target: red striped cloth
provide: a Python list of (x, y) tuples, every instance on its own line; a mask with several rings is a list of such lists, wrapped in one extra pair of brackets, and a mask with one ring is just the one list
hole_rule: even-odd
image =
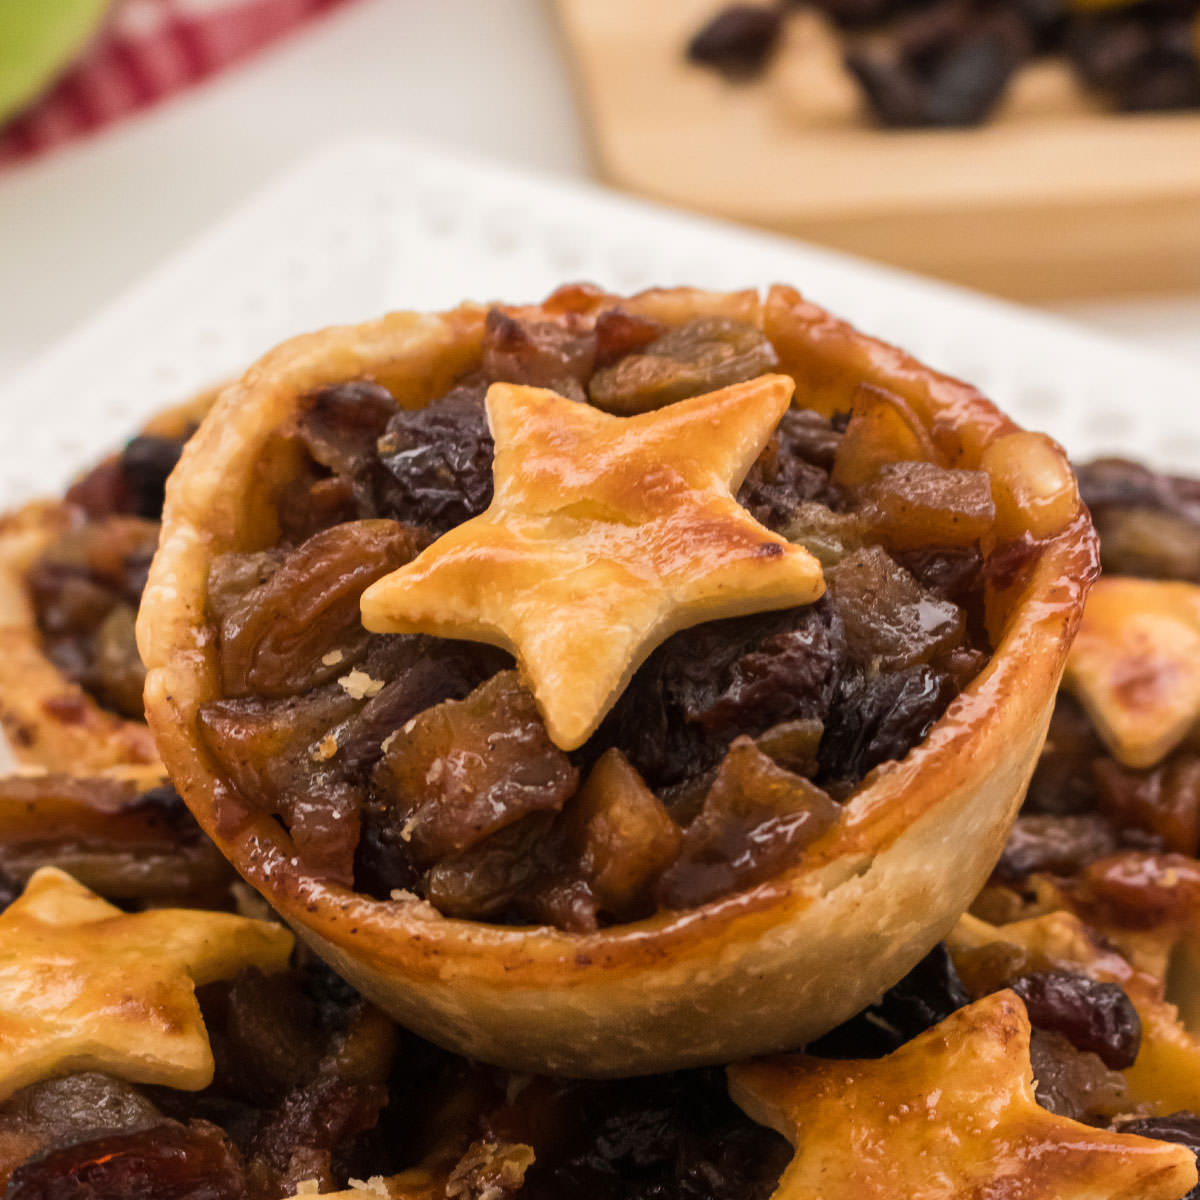
[(349, 0), (120, 0), (103, 31), (83, 58), (42, 100), (0, 130), (0, 167), (40, 153), (150, 105), (245, 58), (301, 24)]

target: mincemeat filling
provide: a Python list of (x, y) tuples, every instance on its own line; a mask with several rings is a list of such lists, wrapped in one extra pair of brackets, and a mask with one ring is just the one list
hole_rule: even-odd
[[(485, 510), (491, 498), (493, 449), (483, 402), (495, 380), (536, 385), (626, 416), (760, 375), (777, 366), (776, 351), (756, 325), (707, 316), (670, 330), (620, 311), (526, 322), (496, 310), (489, 315), (479, 367), (424, 407), (403, 411), (385, 388), (360, 379), (309, 394), (287, 433), (306, 462), (279, 502), (280, 544), (259, 553), (224, 555), (211, 568), (208, 616), (219, 637), (223, 697), (203, 707), (202, 740), (242, 799), (279, 817), (310, 872), (380, 898), (415, 893), (447, 915), (581, 931), (701, 904), (758, 882), (788, 866), (836, 820), (839, 806), (874, 766), (907, 755), (989, 657), (981, 604), (994, 512), (987, 475), (921, 461), (890, 463), (862, 478), (860, 454), (878, 440), (879, 412), (904, 401), (869, 388), (861, 414), (825, 419), (798, 406), (789, 411), (741, 487), (738, 499), (761, 523), (810, 549), (823, 564), (828, 593), (815, 605), (695, 626), (668, 639), (644, 663), (598, 731), (576, 752), (554, 746), (508, 655), (489, 646), (422, 636), (366, 634), (357, 613), (361, 591), (458, 524)], [(1000, 555), (1009, 574), (1032, 560), (1037, 548), (1008, 544)]]

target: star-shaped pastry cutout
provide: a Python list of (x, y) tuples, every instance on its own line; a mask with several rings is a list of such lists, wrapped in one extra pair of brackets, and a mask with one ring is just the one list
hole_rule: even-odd
[(706, 621), (814, 602), (825, 588), (819, 564), (807, 551), (762, 527), (733, 496), (789, 405), (793, 380), (772, 374), (629, 418), (617, 417), (543, 389), (497, 382), (487, 392), (487, 411), (496, 445), (493, 502), (487, 511), (445, 534), (411, 563), (376, 582), (361, 597), (363, 623), (375, 632), (419, 632), (496, 644), (513, 652), (556, 744), (565, 750), (580, 746), (591, 734), (652, 648), (677, 630)]
[(1186, 1147), (1093, 1128), (1041, 1109), (1035, 1101), (1029, 1053), (1030, 1025), (1022, 1002), (1007, 989), (968, 1005), (884, 1059), (861, 1061), (828, 1061), (793, 1055), (729, 1067), (730, 1095), (753, 1119), (778, 1130), (796, 1145), (796, 1154), (774, 1194), (774, 1200), (954, 1200), (1012, 1197), (1026, 1200), (1180, 1200), (1197, 1181), (1195, 1158)]
[(1030, 970), (1071, 970), (1101, 981), (1118, 983), (1131, 1000), (1142, 1022), (1142, 1038), (1135, 1063), (1123, 1072), (1129, 1089), (1128, 1106), (1158, 1116), (1200, 1109), (1200, 1042), (1186, 1030), (1174, 1005), (1166, 1001), (1163, 981), (1134, 967), (1126, 958), (1100, 941), (1076, 915), (1060, 911), (997, 926), (966, 914), (946, 939), (952, 955), (995, 944), (1014, 945), (1026, 953)]
[(231, 976), (252, 965), (271, 972), (285, 967), (294, 939), (279, 925), (223, 913), (165, 909), (126, 914), (56, 868), (42, 868), (32, 876), (22, 896), (0, 914), (0, 1101), (32, 1082), (73, 1071), (100, 1070), (134, 1081), (196, 1091), (211, 1082), (214, 1063), (194, 987)]
[(1128, 767), (1141, 768), (1152, 766), (1176, 748), (1200, 722), (1200, 585), (1178, 582), (1118, 577), (1103, 577), (1092, 590), (1066, 668), (1063, 685), (1081, 702), (1113, 756)]

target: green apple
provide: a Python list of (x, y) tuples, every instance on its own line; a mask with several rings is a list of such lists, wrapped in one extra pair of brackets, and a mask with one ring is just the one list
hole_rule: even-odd
[(0, 123), (37, 97), (82, 50), (101, 23), (111, 0), (0, 0)]

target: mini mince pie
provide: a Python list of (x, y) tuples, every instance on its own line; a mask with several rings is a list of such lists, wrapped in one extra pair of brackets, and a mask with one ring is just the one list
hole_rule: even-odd
[(183, 444), (212, 403), (213, 392), (162, 413), (124, 447), (77, 481), (60, 501), (36, 501), (0, 518), (0, 731), (18, 770), (69, 772), (76, 776), (121, 775), (150, 784), (160, 781), (162, 769), (145, 723), (142, 696), (145, 676), (133, 636), (136, 611), (157, 541), (166, 478), (178, 459)]
[(1162, 475), (1131, 462), (1109, 458), (1080, 468), (1081, 487), (1100, 531), (1105, 572), (1089, 599), (1039, 765), (1022, 809), (990, 884), (975, 904), (978, 914), (992, 920), (1009, 920), (1067, 908), (1098, 929), (1139, 967), (1165, 980), (1190, 1027), (1200, 1025), (1200, 480)]
[(224, 391), (170, 479), (161, 541), (138, 620), (149, 722), (176, 787), (229, 860), (336, 970), (404, 1024), (454, 1050), (513, 1069), (616, 1076), (718, 1061), (809, 1042), (873, 1001), (949, 930), (991, 870), (1036, 759), (1070, 640), (1096, 569), (1096, 541), (1065, 458), (1049, 439), (1020, 431), (977, 393), (834, 319), (787, 288), (728, 294), (666, 289), (624, 299), (576, 285), (535, 306), (409, 313), (292, 340)]

